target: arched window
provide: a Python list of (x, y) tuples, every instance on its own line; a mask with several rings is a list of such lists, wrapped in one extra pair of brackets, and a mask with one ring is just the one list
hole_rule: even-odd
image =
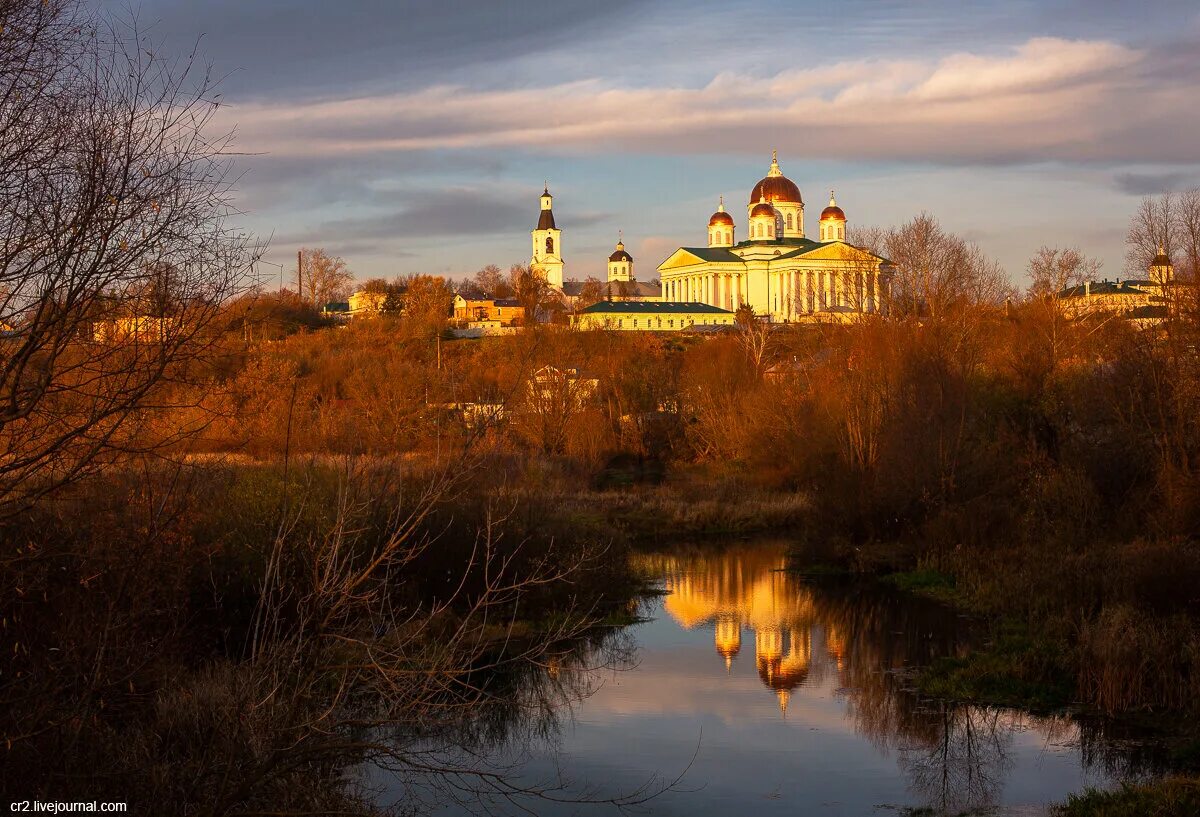
[(786, 217), (786, 225), (789, 230), (793, 228), (793, 213), (788, 213)]
[(733, 244), (732, 243), (731, 231), (726, 231), (725, 236), (725, 243)]
[(552, 236), (547, 236), (546, 241), (546, 253), (552, 255), (554, 252), (554, 241)]

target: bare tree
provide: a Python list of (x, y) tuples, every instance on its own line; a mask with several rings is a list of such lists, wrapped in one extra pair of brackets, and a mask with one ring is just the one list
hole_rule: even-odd
[(355, 277), (341, 257), (328, 255), (322, 248), (304, 248), (300, 254), (300, 268), (296, 282), (299, 294), (318, 308), (329, 302), (343, 300), (349, 293)]
[(482, 293), (489, 297), (496, 298), (505, 298), (513, 296), (513, 289), (500, 267), (494, 264), (489, 264), (477, 271), (473, 279), (475, 284)]
[(964, 307), (1001, 304), (1011, 291), (1011, 285), (1003, 269), (973, 244), (944, 230), (935, 218), (928, 214), (921, 214), (904, 225), (878, 233), (863, 229), (856, 233), (856, 239), (867, 242), (867, 249), (890, 259), (896, 266), (896, 273), (892, 283), (890, 308), (893, 314), (919, 315), (935, 320), (951, 317)]
[(3, 0), (0, 4), (0, 318), (0, 495), (6, 508), (79, 477), (112, 456), (148, 444), (138, 435), (147, 405), (168, 399), (155, 391), (162, 382), (188, 376), (188, 364), (211, 339), (210, 325), (225, 298), (243, 282), (257, 253), (247, 238), (226, 224), (231, 210), (226, 136), (209, 134), (209, 122), (219, 103), (209, 74), (190, 59), (181, 64), (165, 61), (135, 26), (119, 27), (92, 16), (74, 0)]
[(576, 300), (575, 305), (576, 309), (581, 309), (596, 303), (604, 299), (606, 291), (606, 285), (595, 277), (589, 277), (584, 283)]
[(441, 277), (426, 275), (412, 275), (397, 280), (395, 284), (401, 304), (405, 322), (417, 336), (426, 337), (438, 336), (444, 329), (451, 311), (453, 295), (446, 281)]
[(524, 325), (533, 326), (537, 321), (538, 309), (551, 292), (548, 282), (539, 270), (533, 269), (516, 263), (509, 269), (509, 285), (520, 303), (523, 310)]
[(1175, 194), (1165, 193), (1157, 198), (1147, 197), (1142, 199), (1137, 210), (1131, 220), (1126, 236), (1126, 273), (1144, 275), (1161, 246), (1168, 255), (1172, 255), (1175, 247), (1178, 207), (1179, 202)]
[(1101, 267), (1101, 261), (1086, 256), (1077, 248), (1053, 248), (1043, 245), (1036, 252), (1029, 262), (1027, 267), (1031, 282), (1028, 292), (1035, 297), (1052, 298), (1065, 289), (1081, 284), (1096, 277)]
[(748, 305), (744, 305), (738, 309), (735, 317), (738, 343), (753, 368), (756, 378), (762, 377), (774, 351), (771, 326), (767, 321), (759, 319)]
[(1179, 258), (1174, 261), (1183, 277), (1192, 281), (1200, 280), (1200, 188), (1190, 188), (1179, 195), (1176, 221), (1179, 247)]

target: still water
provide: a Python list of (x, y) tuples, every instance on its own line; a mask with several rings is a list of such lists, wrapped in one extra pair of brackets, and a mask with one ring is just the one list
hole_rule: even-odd
[[(658, 581), (663, 594), (643, 602), (644, 621), (622, 629), (622, 659), (590, 673), (584, 694), (562, 702), (552, 728), (502, 748), (531, 786), (551, 779), (564, 787), (561, 799), (618, 797), (632, 791), (669, 788), (635, 810), (654, 815), (850, 815), (933, 814), (1045, 815), (1046, 805), (1090, 786), (1106, 786), (1130, 768), (1074, 720), (919, 700), (905, 684), (907, 670), (964, 649), (966, 622), (942, 607), (864, 585), (809, 582), (786, 570), (786, 546), (772, 542), (719, 548), (682, 549), (636, 557)], [(533, 814), (582, 815), (617, 813), (611, 806), (539, 801), (523, 803)], [(517, 812), (502, 803), (474, 804), (472, 811)], [(469, 813), (461, 805), (441, 809), (445, 816)]]

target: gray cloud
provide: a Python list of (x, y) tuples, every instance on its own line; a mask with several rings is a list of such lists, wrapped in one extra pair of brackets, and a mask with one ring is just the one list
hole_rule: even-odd
[(396, 210), (324, 222), (314, 229), (300, 231), (281, 240), (287, 243), (326, 239), (350, 242), (354, 241), (441, 237), (457, 235), (472, 236), (511, 233), (528, 227), (532, 217), (528, 206), (521, 206), (510, 197), (504, 198), (467, 189), (410, 191), (406, 195), (408, 202)]
[(1125, 194), (1140, 196), (1156, 195), (1164, 192), (1176, 190), (1196, 184), (1197, 176), (1193, 173), (1177, 172), (1155, 173), (1141, 173), (1128, 172), (1116, 174), (1113, 181), (1116, 189)]
[[(611, 0), (603, 4), (585, 0), (523, 0), (519, 3), (490, 0), (448, 0), (444, 2), (369, 0), (145, 0), (136, 10), (140, 23), (150, 27), (150, 34), (178, 53), (187, 50), (202, 36), (201, 53), (214, 62), (219, 72), (230, 74), (222, 86), (227, 95), (237, 97), (278, 98), (279, 94), (311, 97), (358, 86), (409, 87), (474, 66), (520, 56), (530, 50), (558, 45), (584, 36), (601, 37), (609, 30), (600, 21), (648, 2), (644, 0)], [(128, 0), (99, 0), (113, 14), (127, 13)]]
[(281, 207), (327, 207), (335, 205), (384, 206), (403, 202), (410, 195), (407, 191), (416, 187), (427, 187), (430, 177), (449, 178), (464, 176), (474, 179), (498, 179), (507, 165), (497, 154), (467, 151), (446, 152), (429, 150), (398, 153), (363, 153), (315, 157), (266, 153), (239, 157), (235, 163), (235, 172), (239, 174), (240, 206), (247, 210), (263, 210)]

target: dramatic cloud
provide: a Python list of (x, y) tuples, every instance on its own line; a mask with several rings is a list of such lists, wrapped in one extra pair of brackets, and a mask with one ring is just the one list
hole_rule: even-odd
[(746, 140), (747, 123), (757, 123), (780, 148), (814, 157), (1003, 162), (1054, 160), (1192, 162), (1200, 160), (1200, 148), (1190, 135), (1200, 122), (1195, 106), (1176, 104), (1188, 88), (1138, 82), (1139, 72), (1153, 63), (1143, 52), (1110, 42), (1037, 38), (999, 56), (961, 53), (930, 61), (849, 61), (814, 70), (788, 70), (766, 78), (721, 73), (701, 88), (654, 87), (626, 88), (590, 80), (532, 88), (484, 91), (444, 84), (412, 92), (284, 104), (247, 104), (229, 109), (246, 149), (301, 156), (339, 156), (358, 153), (491, 148), (568, 151), (733, 152), (761, 148), (760, 139)]

